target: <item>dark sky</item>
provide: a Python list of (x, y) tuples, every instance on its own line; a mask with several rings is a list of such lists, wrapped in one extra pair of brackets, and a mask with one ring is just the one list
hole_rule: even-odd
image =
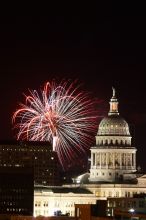
[(120, 103), (120, 113), (129, 123), (133, 130), (136, 147), (138, 148), (138, 164), (142, 163), (142, 167), (146, 167), (144, 160), (146, 152), (146, 141), (145, 137), (146, 127), (146, 82), (145, 78), (146, 68), (146, 41), (145, 22), (146, 20), (144, 16), (127, 16), (105, 15), (99, 16), (94, 9), (93, 13), (77, 13), (65, 15), (59, 15), (41, 16), (0, 16), (0, 105), (0, 140), (4, 140), (13, 139), (13, 135), (11, 122), (12, 114), (18, 106), (18, 102), (23, 102), (24, 98), (22, 94), (27, 92), (28, 88), (33, 89), (38, 89), (48, 80), (55, 78), (61, 79), (65, 78), (76, 79), (84, 83), (86, 89), (91, 92), (98, 98), (104, 100), (107, 105), (112, 94), (111, 86), (115, 86)]

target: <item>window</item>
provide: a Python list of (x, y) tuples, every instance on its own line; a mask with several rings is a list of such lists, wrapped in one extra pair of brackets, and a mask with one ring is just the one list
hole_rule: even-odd
[(48, 203), (46, 202), (44, 202), (44, 207), (47, 207), (48, 205)]
[(135, 208), (136, 208), (136, 201), (133, 201), (132, 203), (132, 207)]
[(113, 192), (109, 191), (109, 197), (112, 197), (112, 193)]
[(100, 192), (98, 191), (97, 190), (95, 194), (98, 198), (100, 196)]
[(116, 197), (119, 197), (119, 192), (117, 190), (116, 195)]
[(145, 204), (144, 201), (140, 200), (139, 203), (139, 208), (143, 208)]

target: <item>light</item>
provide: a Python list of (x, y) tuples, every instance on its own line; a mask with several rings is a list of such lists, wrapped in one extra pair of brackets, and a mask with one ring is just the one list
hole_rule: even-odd
[(134, 213), (136, 211), (132, 208), (130, 209), (129, 210), (130, 213)]

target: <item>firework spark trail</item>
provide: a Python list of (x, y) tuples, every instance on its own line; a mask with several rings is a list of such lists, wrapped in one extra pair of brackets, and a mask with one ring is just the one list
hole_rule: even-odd
[(14, 113), (13, 118), (14, 128), (18, 129), (17, 139), (33, 141), (51, 141), (53, 144), (53, 148), (57, 153), (62, 166), (65, 158), (70, 159), (75, 148), (79, 151), (83, 151), (87, 148), (89, 148), (89, 145), (97, 130), (97, 119), (98, 115), (95, 109), (95, 103), (97, 106), (97, 100), (92, 100), (88, 93), (80, 91), (80, 86), (75, 86), (75, 82), (69, 84), (69, 82), (62, 82), (58, 84), (54, 81), (50, 83), (48, 81), (44, 87), (44, 88), (39, 94), (36, 90), (34, 91), (29, 90), (29, 96), (25, 96), (26, 100), (25, 104), (20, 104), (20, 108)]

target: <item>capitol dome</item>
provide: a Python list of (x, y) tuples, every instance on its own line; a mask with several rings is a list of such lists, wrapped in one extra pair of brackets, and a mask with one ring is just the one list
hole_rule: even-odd
[(120, 116), (118, 115), (110, 115), (107, 117), (103, 118), (99, 125), (99, 127), (97, 135), (117, 135), (128, 136), (130, 135), (128, 123)]

